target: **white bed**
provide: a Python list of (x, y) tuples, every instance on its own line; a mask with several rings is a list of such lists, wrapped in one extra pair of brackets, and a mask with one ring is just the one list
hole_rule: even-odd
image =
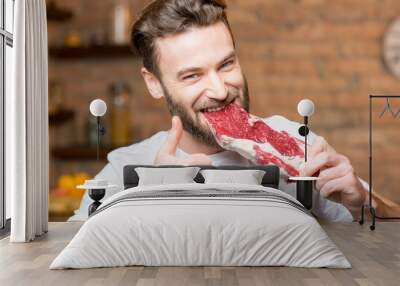
[[(111, 267), (134, 265), (159, 266), (276, 266), (350, 268), (350, 264), (341, 252), (330, 239), (314, 218), (295, 199), (279, 190), (263, 186), (238, 184), (209, 184), (189, 183), (182, 184), (133, 187), (116, 194), (104, 201), (96, 213), (87, 220), (73, 239), (51, 264), (49, 269)], [(194, 192), (200, 195), (191, 196)]]

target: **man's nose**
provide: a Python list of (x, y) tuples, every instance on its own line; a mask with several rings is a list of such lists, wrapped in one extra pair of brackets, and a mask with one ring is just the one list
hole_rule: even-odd
[(209, 78), (208, 83), (209, 86), (207, 90), (207, 97), (215, 99), (221, 101), (225, 100), (228, 95), (228, 89), (226, 88), (224, 80), (215, 72), (213, 72), (209, 74)]

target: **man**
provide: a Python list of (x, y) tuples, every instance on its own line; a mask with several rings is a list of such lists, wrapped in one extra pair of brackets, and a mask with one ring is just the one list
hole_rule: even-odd
[[(202, 111), (222, 107), (234, 101), (249, 112), (249, 99), (247, 83), (235, 51), (235, 44), (225, 12), (226, 4), (221, 0), (157, 0), (148, 5), (134, 25), (132, 32), (132, 44), (143, 59), (143, 66), (141, 72), (151, 96), (157, 99), (165, 98), (172, 117), (172, 126), (169, 132), (162, 131), (139, 143), (113, 151), (108, 156), (109, 162), (96, 178), (102, 178), (121, 187), (116, 190), (107, 190), (107, 197), (123, 189), (122, 169), (126, 164), (176, 164), (251, 165), (250, 161), (233, 152), (224, 150), (218, 145), (206, 124)], [(357, 219), (360, 208), (366, 198), (366, 187), (356, 175), (348, 159), (334, 150), (322, 137), (310, 133), (310, 143), (313, 143), (309, 151), (309, 160), (301, 171), (301, 175), (310, 176), (320, 171), (314, 195), (314, 215), (332, 221), (350, 221)], [(300, 138), (297, 131), (300, 124), (288, 120), (281, 116), (271, 116), (264, 121), (276, 129), (285, 130), (292, 135)], [(85, 193), (80, 209), (72, 219), (86, 219), (87, 209), (90, 200)], [(295, 184), (287, 184), (282, 178), (280, 189), (295, 196)]]

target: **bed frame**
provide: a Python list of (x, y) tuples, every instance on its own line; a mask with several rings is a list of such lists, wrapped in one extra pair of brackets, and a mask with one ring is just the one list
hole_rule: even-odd
[[(216, 166), (202, 165), (196, 165), (194, 166), (199, 167), (203, 170), (207, 169), (230, 170), (248, 170), (250, 169), (263, 170), (266, 172), (262, 180), (262, 186), (269, 187), (279, 189), (280, 171), (278, 166), (272, 165), (235, 166), (229, 165), (214, 167)], [(137, 186), (139, 181), (139, 177), (134, 168), (141, 167), (156, 168), (187, 167), (180, 165), (165, 165), (161, 166), (149, 165), (126, 165), (123, 170), (124, 189), (132, 188)], [(94, 202), (88, 206), (88, 215), (91, 216), (101, 204), (100, 200), (104, 197), (106, 189), (94, 189), (89, 191), (89, 196)], [(199, 172), (194, 179), (195, 182), (200, 183), (204, 183), (204, 178)]]
[[(262, 180), (262, 185), (266, 187), (271, 187), (277, 189), (279, 188), (279, 182), (280, 174), (279, 167), (272, 165), (264, 165), (242, 166), (225, 165), (223, 166), (214, 166), (196, 165), (194, 166), (199, 167), (203, 170), (207, 169), (230, 170), (254, 170), (252, 169), (260, 170), (264, 170), (266, 173)], [(147, 165), (128, 165), (124, 167), (123, 173), (124, 189), (135, 187), (138, 185), (139, 179), (138, 175), (134, 169), (138, 167), (159, 168), (186, 167), (181, 165), (165, 165), (161, 166)], [(195, 182), (200, 183), (204, 183), (204, 178), (199, 172), (194, 179)]]

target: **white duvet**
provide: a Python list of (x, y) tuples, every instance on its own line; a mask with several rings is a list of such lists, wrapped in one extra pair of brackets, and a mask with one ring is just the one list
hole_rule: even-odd
[[(276, 189), (253, 185), (213, 184), (194, 184), (188, 184), (136, 187), (118, 193), (104, 201), (97, 213), (87, 220), (72, 240), (50, 265), (50, 269), (108, 267), (135, 265), (158, 266), (279, 266), (351, 268), (350, 264), (341, 252), (330, 239), (315, 219), (299, 206), (300, 203), (290, 196)], [(181, 196), (154, 198), (129, 198), (141, 192), (166, 192), (176, 190), (204, 193), (211, 192), (235, 191), (246, 194), (241, 196), (213, 197), (205, 196), (199, 197)], [(252, 191), (264, 191), (269, 197), (251, 197)]]

